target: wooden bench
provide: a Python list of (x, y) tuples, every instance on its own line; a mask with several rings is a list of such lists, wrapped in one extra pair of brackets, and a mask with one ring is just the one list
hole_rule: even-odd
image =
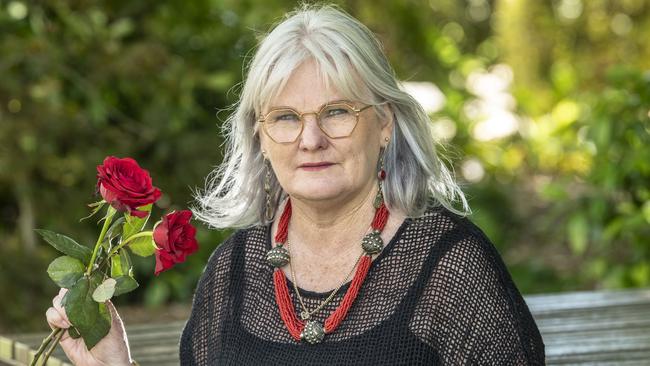
[(536, 321), (545, 343), (547, 364), (650, 365), (650, 289), (574, 292), (524, 296)]
[[(546, 348), (547, 365), (587, 364), (610, 365), (650, 365), (650, 289), (643, 289), (572, 292), (524, 296), (542, 334)], [(127, 325), (127, 331), (134, 358), (143, 366), (150, 365), (178, 365), (178, 342), (184, 321), (177, 321), (163, 324)], [(25, 335), (0, 336), (0, 365), (24, 365), (28, 363), (45, 334), (29, 334)], [(70, 365), (60, 360), (67, 360), (59, 346), (48, 364), (53, 366)]]

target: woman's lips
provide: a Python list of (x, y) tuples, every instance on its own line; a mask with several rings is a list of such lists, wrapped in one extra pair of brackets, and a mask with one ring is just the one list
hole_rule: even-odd
[(331, 163), (306, 163), (308, 164), (304, 164), (299, 167), (300, 168), (307, 171), (317, 171), (326, 169), (330, 166), (334, 164)]

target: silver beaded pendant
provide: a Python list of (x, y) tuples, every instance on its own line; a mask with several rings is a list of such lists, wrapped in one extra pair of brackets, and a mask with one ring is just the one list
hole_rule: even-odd
[(319, 322), (315, 321), (308, 321), (300, 335), (301, 340), (307, 341), (308, 343), (313, 344), (320, 343), (324, 338), (325, 334), (323, 326)]
[(373, 200), (373, 205), (375, 209), (379, 209), (379, 208), (383, 202), (383, 195), (381, 189), (380, 189), (376, 195), (374, 201)]
[(289, 263), (290, 259), (289, 253), (287, 249), (279, 242), (276, 247), (273, 248), (267, 252), (267, 260), (273, 267), (279, 268), (284, 266)]
[(362, 240), (362, 247), (367, 254), (374, 254), (378, 253), (382, 250), (383, 246), (383, 241), (380, 235), (380, 231), (375, 229), (370, 233), (365, 236)]

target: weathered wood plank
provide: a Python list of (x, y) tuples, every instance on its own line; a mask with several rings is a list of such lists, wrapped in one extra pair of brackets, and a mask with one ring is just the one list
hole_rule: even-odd
[(14, 358), (13, 350), (14, 340), (4, 337), (0, 336), (0, 361), (7, 360), (13, 360)]
[(588, 291), (524, 296), (542, 334), (546, 348), (547, 365), (584, 365), (588, 364), (609, 365), (650, 365), (650, 289), (628, 289), (624, 290)]
[(617, 306), (630, 305), (635, 304), (648, 306), (650, 303), (650, 289), (623, 289), (621, 290), (607, 290), (568, 292), (559, 293), (526, 295), (524, 297), (531, 311), (538, 314), (563, 310), (594, 308), (608, 308)]

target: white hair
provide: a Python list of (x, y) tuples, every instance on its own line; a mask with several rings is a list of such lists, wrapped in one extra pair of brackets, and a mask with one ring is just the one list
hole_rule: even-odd
[[(383, 195), (388, 209), (398, 208), (409, 217), (420, 217), (430, 204), (441, 205), (453, 212), (463, 216), (471, 213), (467, 200), (448, 169), (438, 155), (429, 117), (413, 97), (401, 89), (378, 40), (369, 29), (347, 13), (333, 5), (318, 6), (303, 5), (290, 13), (264, 38), (250, 63), (239, 101), (232, 106), (234, 110), (222, 126), (226, 147), (224, 161), (207, 176), (205, 191), (194, 194), (198, 206), (191, 208), (196, 218), (215, 228), (242, 228), (268, 224), (265, 214), (266, 195), (264, 189), (265, 167), (260, 144), (257, 118), (265, 107), (280, 92), (295, 69), (308, 59), (315, 61), (326, 85), (332, 82), (339, 92), (351, 99), (368, 104), (388, 103), (393, 113), (394, 125), (391, 140), (384, 154), (384, 167), (388, 174), (383, 184)], [(285, 194), (280, 186), (275, 175), (271, 174), (273, 212)], [(373, 107), (380, 117), (386, 118), (383, 108)], [(461, 210), (454, 207), (455, 202), (461, 202)]]

